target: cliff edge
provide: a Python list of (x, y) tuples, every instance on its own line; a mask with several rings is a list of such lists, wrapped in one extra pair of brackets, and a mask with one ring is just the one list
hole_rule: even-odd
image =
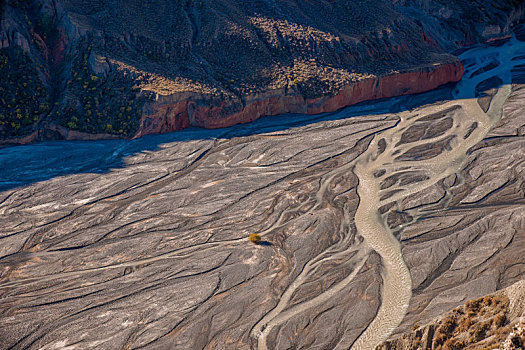
[(461, 61), (449, 53), (461, 47), (506, 36), (523, 17), (523, 2), (514, 0), (483, 0), (473, 7), (462, 1), (362, 1), (358, 3), (346, 0), (308, 2), (298, 1), (193, 1), (128, 1), (124, 4), (113, 1), (60, 0), (0, 1), (0, 143), (5, 144), (50, 139), (133, 137), (182, 129), (189, 126), (218, 128), (251, 121), (263, 116), (285, 113), (318, 113), (332, 111), (365, 100), (422, 92), (462, 78)]

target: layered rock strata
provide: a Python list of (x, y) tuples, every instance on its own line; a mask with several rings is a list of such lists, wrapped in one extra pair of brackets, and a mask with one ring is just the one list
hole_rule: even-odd
[(336, 111), (344, 107), (368, 100), (425, 92), (436, 88), (447, 83), (460, 81), (464, 69), (458, 59), (455, 63), (441, 64), (424, 69), (359, 80), (346, 86), (334, 95), (315, 98), (306, 98), (299, 93), (292, 94), (279, 90), (246, 97), (243, 103), (221, 101), (200, 97), (174, 96), (160, 97), (157, 101), (147, 104), (144, 109), (139, 130), (135, 136), (141, 136), (146, 134), (170, 132), (192, 126), (208, 128), (220, 128), (253, 121), (261, 117), (288, 113), (317, 114)]
[(81, 0), (25, 0), (4, 2), (0, 7), (0, 77), (2, 81), (0, 105), (0, 144), (11, 144), (50, 139), (93, 138), (107, 137), (134, 138), (150, 133), (167, 132), (191, 126), (214, 128), (252, 121), (262, 116), (286, 113), (317, 113), (331, 111), (364, 100), (426, 91), (442, 84), (460, 79), (459, 60), (449, 53), (468, 45), (504, 37), (523, 19), (523, 2), (483, 0), (480, 6), (469, 6), (463, 1), (365, 1), (358, 3), (345, 0), (326, 2), (269, 1), (249, 3), (238, 1), (163, 1), (152, 2), (130, 1), (124, 6), (118, 3)]

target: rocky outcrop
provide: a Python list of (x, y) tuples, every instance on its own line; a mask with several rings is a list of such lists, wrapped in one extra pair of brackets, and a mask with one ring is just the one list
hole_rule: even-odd
[(144, 107), (140, 127), (135, 137), (139, 137), (146, 134), (170, 132), (192, 126), (208, 128), (220, 128), (253, 121), (261, 117), (266, 116), (289, 113), (314, 114), (332, 112), (347, 106), (368, 100), (425, 92), (447, 83), (460, 81), (464, 69), (459, 59), (455, 63), (442, 64), (408, 72), (400, 72), (378, 77), (366, 78), (346, 86), (334, 95), (330, 95), (316, 98), (306, 98), (296, 91), (290, 93), (280, 90), (249, 96), (242, 103), (237, 100), (222, 101), (204, 98), (200, 96), (190, 95), (160, 97), (157, 101), (148, 103)]
[(427, 324), (422, 326), (415, 324), (412, 331), (397, 338), (379, 345), (375, 350), (398, 350), (421, 349), (435, 350), (460, 349), (492, 349), (496, 348), (508, 350), (522, 349), (525, 344), (525, 281), (522, 280), (503, 290), (477, 299), (471, 300)]

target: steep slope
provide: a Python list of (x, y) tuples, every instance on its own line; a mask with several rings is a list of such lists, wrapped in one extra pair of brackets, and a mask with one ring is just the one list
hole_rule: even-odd
[(378, 346), (377, 350), (441, 349), (445, 350), (464, 349), (490, 349), (513, 350), (523, 349), (525, 345), (525, 281), (520, 281), (503, 290), (484, 297), (469, 301), (430, 323), (423, 326), (415, 324), (412, 332)]
[(283, 113), (317, 113), (331, 111), (364, 100), (425, 91), (461, 78), (462, 68), (457, 58), (447, 53), (457, 48), (508, 34), (511, 26), (523, 17), (523, 2), (514, 0), (498, 1), (493, 0), (477, 1), (477, 6), (466, 6), (464, 1), (309, 1), (178, 1), (158, 0), (152, 1), (22, 0), (3, 3), (0, 36), (0, 71), (5, 98), (0, 106), (0, 138), (17, 143), (50, 138), (86, 138), (88, 133), (130, 137), (179, 129), (192, 125), (213, 128), (251, 121), (262, 116)]

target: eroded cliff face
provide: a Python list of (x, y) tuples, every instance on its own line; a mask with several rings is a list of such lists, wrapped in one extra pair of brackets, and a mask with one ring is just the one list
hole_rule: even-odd
[[(5, 2), (1, 7), (0, 54), (0, 72), (4, 99), (0, 101), (0, 142), (6, 144), (93, 134), (120, 137), (136, 137), (150, 133), (167, 132), (193, 126), (214, 128), (249, 122), (263, 116), (284, 113), (318, 113), (330, 111), (364, 100), (421, 92), (461, 78), (459, 60), (449, 53), (463, 46), (504, 37), (509, 34), (512, 26), (523, 18), (523, 2), (484, 0), (481, 6), (469, 7), (462, 1), (363, 1), (358, 3), (346, 0), (312, 2), (280, 1), (276, 0), (250, 3), (238, 0), (172, 2), (166, 0), (144, 3), (138, 0), (128, 1), (125, 6), (115, 2), (78, 0), (25, 0)], [(28, 67), (22, 73), (18, 67)]]
[(145, 105), (139, 131), (135, 137), (153, 133), (163, 133), (181, 129), (191, 126), (207, 128), (220, 128), (253, 121), (261, 117), (289, 113), (316, 114), (336, 111), (344, 107), (368, 100), (425, 92), (447, 83), (460, 81), (464, 68), (458, 59), (455, 63), (439, 64), (429, 68), (409, 72), (395, 73), (381, 77), (366, 78), (346, 86), (335, 94), (316, 98), (306, 98), (297, 91), (286, 92), (282, 90), (277, 90), (246, 97), (245, 101), (225, 101), (206, 99), (201, 96), (185, 96), (179, 101), (172, 96), (160, 99)]

